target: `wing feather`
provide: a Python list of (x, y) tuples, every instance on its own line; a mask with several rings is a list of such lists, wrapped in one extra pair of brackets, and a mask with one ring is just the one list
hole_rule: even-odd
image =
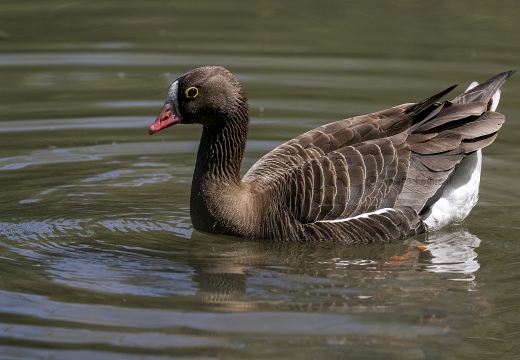
[[(243, 181), (251, 184), (260, 182), (277, 197), (273, 200), (282, 206), (290, 217), (306, 228), (306, 237), (334, 236), (347, 229), (353, 237), (398, 238), (406, 234), (399, 233), (401, 224), (406, 229), (424, 230), (417, 216), (444, 185), (455, 168), (466, 155), (490, 144), (505, 120), (502, 114), (488, 111), (492, 96), (511, 73), (503, 73), (470, 90), (451, 101), (437, 102), (440, 98), (449, 92), (453, 87), (415, 104), (405, 104), (376, 113), (342, 120), (319, 127), (281, 145), (260, 159), (244, 176)], [(401, 209), (378, 214), (377, 210), (387, 208)], [(367, 213), (371, 214), (368, 221), (361, 217)]]

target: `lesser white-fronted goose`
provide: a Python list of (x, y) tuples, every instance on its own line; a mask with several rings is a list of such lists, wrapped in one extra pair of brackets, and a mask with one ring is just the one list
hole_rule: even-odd
[(175, 80), (168, 89), (167, 100), (160, 114), (149, 130), (150, 135), (175, 124), (201, 124), (203, 128), (196, 163), (191, 192), (190, 211), (194, 228), (204, 232), (248, 238), (281, 241), (311, 241), (355, 244), (392, 241), (425, 232), (431, 227), (440, 227), (451, 221), (462, 221), (477, 202), (481, 159), (480, 149), (492, 143), (504, 121), (504, 116), (494, 111), (499, 99), (500, 87), (515, 71), (504, 72), (479, 85), (475, 84), (452, 101), (439, 102), (454, 86), (417, 103), (405, 104), (374, 113), (342, 120), (316, 128), (281, 145), (264, 156), (240, 179), (239, 172), (247, 138), (249, 119), (247, 99), (237, 79), (226, 69), (215, 65), (192, 70)]

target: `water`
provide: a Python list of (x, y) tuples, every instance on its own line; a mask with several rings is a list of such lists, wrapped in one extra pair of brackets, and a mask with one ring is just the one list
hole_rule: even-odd
[(161, 109), (169, 82), (193, 67), (210, 64), (224, 65), (237, 75), (249, 96), (252, 124), (243, 169), (247, 170), (258, 158), (282, 142), (324, 123), (423, 98), (456, 82), (464, 86), (518, 66), (520, 32), (516, 2), (444, 1), (431, 4), (408, 1), (376, 2), (274, 2), (202, 1), (196, 2), (26, 1), (0, 3), (0, 359), (214, 359), (431, 359), (520, 358), (520, 287), (518, 219), (520, 132), (519, 80), (516, 75), (506, 83), (499, 109), (508, 119), (496, 142), (485, 151), (480, 202), (464, 223), (398, 244), (359, 247), (269, 244), (211, 236), (193, 231), (189, 216), (189, 190), (201, 128), (175, 127), (149, 137), (146, 130)]

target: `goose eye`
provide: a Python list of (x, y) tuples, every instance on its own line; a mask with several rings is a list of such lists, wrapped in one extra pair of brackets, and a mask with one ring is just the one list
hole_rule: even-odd
[(196, 98), (194, 97), (198, 96), (198, 88), (196, 87), (189, 87), (185, 92), (186, 97), (189, 98)]

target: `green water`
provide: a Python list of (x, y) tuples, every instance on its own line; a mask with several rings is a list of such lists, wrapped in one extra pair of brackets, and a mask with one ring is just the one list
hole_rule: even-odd
[[(520, 358), (520, 253), (519, 234), (520, 77), (516, 75), (505, 84), (499, 109), (508, 119), (494, 144), (485, 150), (479, 203), (464, 223), (399, 244), (358, 247), (264, 244), (206, 235), (192, 230), (189, 214), (189, 193), (200, 127), (175, 127), (150, 137), (146, 130), (160, 111), (170, 82), (187, 70), (202, 65), (224, 65), (239, 78), (249, 97), (252, 123), (243, 166), (244, 172), (261, 156), (284, 141), (327, 122), (421, 99), (458, 82), (461, 91), (473, 80), (482, 81), (502, 71), (519, 68), (520, 40), (519, 6), (516, 1), (330, 1), (253, 1), (23, 1), (0, 1), (0, 359), (516, 359)], [(426, 251), (417, 251), (417, 244), (430, 244)]]

